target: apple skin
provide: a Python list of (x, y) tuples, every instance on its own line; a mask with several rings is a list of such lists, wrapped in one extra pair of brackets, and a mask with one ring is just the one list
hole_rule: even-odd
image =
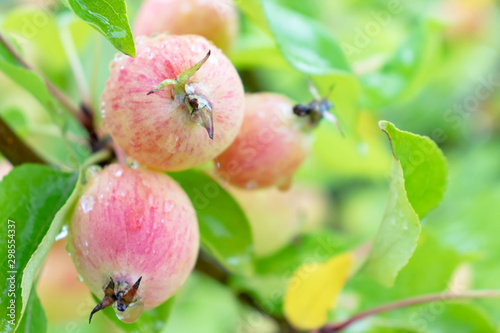
[(202, 36), (211, 41), (225, 52), (229, 52), (232, 48), (235, 42), (239, 28), (239, 18), (234, 2), (229, 0), (148, 0), (143, 2), (134, 23), (134, 35), (144, 35), (149, 36), (154, 34), (167, 32), (176, 35), (194, 34)]
[[(210, 161), (230, 145), (240, 129), (244, 113), (244, 92), (241, 80), (235, 68), (223, 53), (204, 38), (199, 36), (171, 36), (162, 34), (151, 38), (138, 38), (136, 44), (137, 58), (119, 55), (110, 63), (111, 73), (101, 98), (101, 114), (105, 116), (106, 126), (115, 142), (134, 160), (151, 168), (163, 171), (176, 171), (188, 169)], [(181, 73), (203, 59), (210, 49), (212, 53), (206, 62), (188, 82), (195, 94), (205, 97), (210, 103), (213, 109), (214, 139), (210, 139), (203, 127), (191, 121), (188, 109), (175, 93), (173, 88), (168, 87), (154, 94), (146, 95), (165, 79), (174, 79)]]
[(154, 308), (168, 299), (184, 282), (194, 267), (199, 247), (199, 233), (196, 215), (189, 198), (176, 182), (166, 175), (145, 169), (138, 169), (112, 164), (92, 177), (85, 186), (83, 193), (75, 207), (69, 227), (69, 239), (68, 250), (79, 273), (90, 290), (99, 298), (104, 297), (103, 287), (109, 283), (111, 277), (116, 284), (124, 283), (131, 287), (142, 275), (142, 281), (137, 293), (144, 305), (144, 310)]
[(310, 151), (313, 139), (311, 133), (304, 130), (303, 123), (305, 119), (299, 118), (293, 113), (293, 102), (285, 96), (272, 93), (254, 93), (245, 95), (245, 117), (240, 131), (234, 142), (220, 155), (215, 160), (217, 173), (229, 183), (242, 188), (250, 189), (276, 186), (281, 189), (287, 189), (290, 185), (293, 175), (306, 158)]

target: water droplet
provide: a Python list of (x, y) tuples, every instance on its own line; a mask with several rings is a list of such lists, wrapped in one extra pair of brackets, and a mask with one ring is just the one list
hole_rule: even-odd
[(94, 201), (94, 197), (90, 195), (83, 195), (80, 199), (80, 206), (84, 213), (88, 213), (89, 212), (93, 209)]
[(164, 212), (171, 212), (173, 209), (175, 205), (173, 201), (171, 200), (167, 200), (164, 205)]
[(125, 66), (123, 64), (120, 68), (120, 70), (124, 70), (125, 68)]
[(85, 174), (86, 179), (88, 180), (98, 174), (102, 169), (102, 167), (95, 165), (91, 165), (93, 166), (90, 166), (86, 169)]
[(164, 224), (165, 223), (164, 219), (161, 219), (161, 223)]
[(142, 313), (144, 309), (144, 305), (142, 301), (138, 300), (127, 307), (125, 311), (121, 311), (117, 310), (116, 305), (116, 301), (113, 306), (113, 307), (118, 318), (122, 321), (126, 323), (132, 323), (138, 320)]
[(84, 280), (83, 277), (79, 274), (77, 276), (77, 280), (81, 282), (85, 281)]
[(128, 161), (128, 166), (133, 169), (137, 169), (139, 165), (138, 162), (134, 161), (130, 161), (129, 163)]
[(100, 112), (101, 118), (105, 119), (106, 117), (106, 111), (104, 107), (103, 106), (100, 110)]
[(122, 173), (123, 175), (123, 171), (121, 168), (117, 170), (114, 174), (115, 177), (121, 177)]
[(63, 225), (61, 232), (55, 237), (55, 241), (58, 241), (67, 237), (68, 233), (68, 229), (66, 225)]
[(88, 241), (85, 241), (85, 246), (88, 247)]

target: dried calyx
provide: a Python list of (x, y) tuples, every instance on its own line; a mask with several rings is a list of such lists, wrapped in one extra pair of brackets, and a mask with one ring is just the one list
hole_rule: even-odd
[(294, 114), (300, 117), (308, 117), (308, 127), (313, 128), (317, 126), (321, 120), (321, 119), (325, 119), (335, 124), (342, 135), (343, 133), (341, 128), (337, 119), (330, 111), (334, 106), (328, 98), (334, 88), (332, 87), (326, 96), (322, 97), (319, 94), (316, 88), (310, 80), (309, 85), (309, 89), (314, 98), (310, 103), (306, 104), (298, 104), (294, 106), (293, 110)]
[(191, 121), (205, 128), (210, 138), (213, 139), (214, 132), (213, 123), (213, 117), (212, 106), (206, 98), (200, 95), (195, 94), (194, 89), (188, 82), (188, 81), (201, 67), (207, 60), (211, 53), (209, 50), (206, 56), (192, 67), (179, 74), (177, 78), (173, 79), (167, 79), (163, 81), (154, 89), (148, 92), (147, 95), (159, 92), (169, 86), (173, 86), (176, 97), (181, 100), (189, 111)]
[(134, 284), (131, 288), (127, 290), (122, 288), (115, 292), (115, 283), (111, 277), (109, 284), (104, 288), (104, 292), (105, 296), (100, 302), (92, 311), (90, 315), (89, 322), (90, 324), (93, 315), (97, 312), (107, 307), (113, 305), (116, 301), (116, 307), (118, 311), (124, 312), (128, 306), (137, 301), (136, 294), (140, 285), (142, 279), (142, 275)]

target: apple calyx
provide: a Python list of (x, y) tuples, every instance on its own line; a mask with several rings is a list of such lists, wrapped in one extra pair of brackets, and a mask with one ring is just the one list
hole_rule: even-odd
[(167, 79), (163, 81), (154, 89), (148, 92), (147, 95), (159, 92), (172, 84), (176, 96), (184, 103), (190, 114), (190, 120), (195, 123), (205, 128), (210, 138), (213, 139), (214, 132), (213, 123), (213, 117), (212, 106), (208, 100), (204, 97), (195, 93), (193, 87), (188, 84), (188, 80), (196, 73), (207, 60), (211, 53), (210, 49), (205, 57), (190, 68), (179, 74), (177, 78), (173, 79)]
[(141, 283), (142, 275), (128, 291), (121, 289), (115, 293), (115, 284), (112, 278), (110, 276), (110, 281), (108, 285), (104, 288), (104, 292), (105, 296), (99, 303), (91, 312), (89, 320), (90, 325), (92, 317), (95, 313), (107, 307), (113, 305), (116, 301), (117, 305), (116, 307), (118, 311), (124, 312), (130, 304), (135, 302), (137, 300), (135, 296)]

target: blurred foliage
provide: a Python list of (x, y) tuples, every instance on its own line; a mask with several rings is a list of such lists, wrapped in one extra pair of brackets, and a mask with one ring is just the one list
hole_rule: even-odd
[[(238, 302), (233, 292), (244, 292), (254, 297), (261, 307), (275, 316), (283, 316), (283, 300), (288, 280), (295, 270), (309, 262), (323, 262), (340, 253), (352, 250), (367, 257), (366, 243), (374, 242), (389, 199), (403, 193), (421, 219), (420, 237), (404, 244), (411, 247), (391, 288), (379, 284), (364, 270), (356, 270), (339, 297), (337, 308), (328, 315), (329, 320), (340, 320), (362, 310), (406, 297), (455, 289), (500, 288), (500, 244), (495, 237), (500, 232), (498, 203), (500, 199), (500, 38), (500, 13), (498, 4), (490, 0), (349, 1), (313, 0), (239, 0), (241, 27), (236, 49), (229, 56), (239, 71), (247, 91), (270, 91), (284, 94), (301, 104), (313, 99), (308, 89), (308, 81), (313, 80), (321, 95), (329, 95), (346, 136), (339, 134), (334, 125), (324, 122), (317, 128), (313, 152), (294, 179), (322, 190), (330, 208), (314, 230), (299, 234), (286, 246), (263, 258), (252, 258), (250, 232), (244, 213), (232, 197), (221, 186), (215, 202), (205, 210), (198, 209), (198, 215), (206, 229), (202, 234), (204, 245), (222, 264), (238, 274), (231, 276), (228, 287), (197, 273), (193, 274), (174, 300), (164, 332), (272, 332), (277, 329), (264, 317)], [(99, 110), (99, 97), (109, 74), (108, 65), (117, 51), (102, 35), (71, 14), (69, 9), (52, 0), (9, 0), (0, 2), (0, 29), (12, 41), (25, 59), (75, 100), (80, 96), (61, 29), (68, 29), (81, 63), (90, 101)], [(15, 60), (0, 47), (0, 114), (22, 138), (46, 159), (63, 169), (76, 169), (91, 153), (85, 142), (86, 134), (78, 123), (64, 114), (45, 89), (39, 75), (19, 67)], [(495, 299), (469, 302), (441, 302), (386, 313), (351, 326), (346, 332), (496, 332), (500, 326), (500, 302)], [(387, 138), (377, 125), (380, 120), (388, 120), (401, 130), (431, 137), (446, 156), (449, 174), (442, 203), (431, 211), (441, 197), (444, 187), (441, 169), (428, 169), (425, 174), (403, 184), (395, 191), (388, 186), (394, 160)], [(76, 331), (80, 332), (117, 331), (103, 316), (97, 316), (89, 328), (85, 310), (93, 305), (80, 301), (82, 316), (64, 321), (49, 316), (55, 310), (47, 311), (48, 332)], [(44, 318), (34, 291), (23, 301), (31, 320), (23, 319), (22, 325), (44, 325)], [(182, 184), (196, 182), (201, 194), (206, 186), (218, 185), (208, 176), (197, 170), (172, 175)], [(439, 195), (416, 207), (412, 201), (430, 180)], [(65, 185), (49, 177), (65, 173), (42, 171), (14, 174), (9, 177), (46, 177), (47, 183)], [(140, 1), (128, 0), (127, 12), (131, 23), (140, 5)], [(112, 1), (122, 6), (118, 21), (125, 29), (123, 1)], [(407, 176), (403, 158), (396, 173), (397, 177)], [(117, 47), (132, 54), (130, 40)], [(229, 240), (216, 230), (224, 230), (234, 236)], [(69, 16), (73, 17), (68, 25), (60, 23)], [(52, 198), (47, 187), (44, 198)], [(51, 188), (61, 196), (62, 188)], [(9, 178), (1, 186), (9, 186)]]

